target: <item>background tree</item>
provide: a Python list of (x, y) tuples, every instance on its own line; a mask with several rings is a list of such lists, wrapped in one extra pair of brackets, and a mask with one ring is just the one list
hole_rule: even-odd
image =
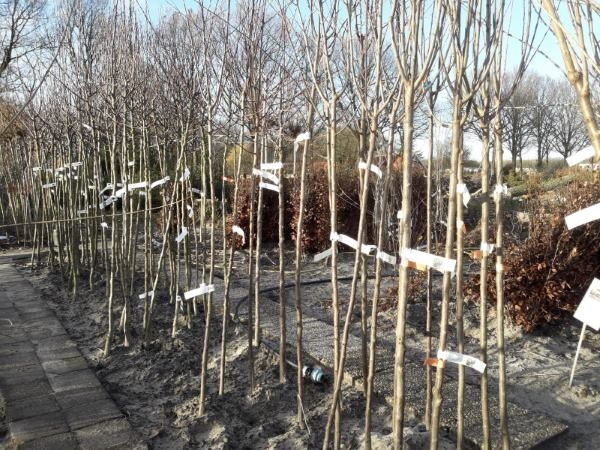
[(552, 105), (547, 109), (551, 109), (552, 125), (550, 129), (549, 149), (558, 153), (565, 159), (583, 148), (589, 144), (589, 136), (586, 129), (582, 115), (578, 107), (576, 95), (566, 81), (552, 82)]
[(551, 99), (552, 84), (550, 78), (534, 74), (525, 79), (522, 83), (527, 83), (527, 87), (532, 93), (533, 105), (527, 110), (532, 142), (536, 149), (537, 168), (541, 168), (544, 158), (548, 159), (551, 134), (554, 124), (553, 111), (549, 106)]
[[(521, 170), (522, 168), (522, 153), (532, 140), (532, 129), (528, 111), (533, 105), (535, 95), (530, 88), (533, 80), (530, 76), (525, 76), (512, 94), (504, 107), (500, 116), (503, 133), (504, 141), (511, 155), (512, 169), (516, 171), (517, 159), (520, 160)], [(513, 75), (508, 75), (508, 81), (504, 86), (510, 86)]]

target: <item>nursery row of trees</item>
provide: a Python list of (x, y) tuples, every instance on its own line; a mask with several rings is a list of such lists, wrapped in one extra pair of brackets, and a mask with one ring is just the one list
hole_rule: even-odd
[[(249, 390), (254, 390), (254, 350), (260, 341), (262, 224), (264, 196), (278, 192), (280, 313), (280, 380), (286, 381), (286, 318), (283, 179), (292, 177), (299, 190), (294, 260), (297, 412), (299, 428), (305, 426), (302, 367), (302, 239), (308, 156), (315, 135), (325, 140), (320, 164), (327, 173), (331, 239), (330, 256), (334, 360), (331, 407), (324, 430), (323, 448), (340, 448), (342, 421), (340, 404), (348, 338), (355, 309), (360, 302), (365, 380), (365, 445), (369, 449), (381, 279), (385, 263), (395, 266), (398, 284), (393, 423), (394, 447), (402, 448), (405, 404), (405, 328), (410, 274), (408, 250), (414, 247), (412, 189), (416, 115), (425, 116), (429, 135), (428, 161), (432, 160), (435, 125), (442, 122), (436, 113), (442, 98), (450, 105), (451, 154), (448, 187), (433, 205), (434, 175), (431, 163), (427, 168), (427, 253), (435, 252), (432, 240), (433, 209), (445, 213), (443, 257), (456, 262), (455, 270), (444, 269), (441, 299), (431, 296), (431, 266), (428, 271), (426, 355), (433, 356), (433, 333), (438, 349), (464, 351), (463, 318), (463, 137), (468, 125), (475, 123), (482, 141), (481, 243), (495, 243), (495, 254), (484, 250), (481, 260), (481, 305), (480, 360), (487, 362), (487, 272), (495, 270), (499, 407), (503, 448), (510, 447), (505, 393), (503, 266), (503, 115), (534, 53), (537, 30), (545, 20), (559, 40), (569, 80), (573, 84), (591, 142), (600, 156), (600, 136), (590, 91), (590, 79), (599, 74), (594, 27), (599, 8), (584, 0), (569, 2), (559, 16), (553, 2), (409, 0), (343, 2), (339, 0), (200, 2), (193, 8), (163, 17), (156, 23), (133, 0), (92, 1), (63, 1), (57, 8), (42, 50), (20, 55), (10, 99), (18, 106), (2, 128), (0, 147), (0, 212), (5, 228), (33, 246), (32, 264), (42, 264), (42, 247), (49, 246), (48, 264), (63, 273), (77, 297), (81, 276), (105, 282), (108, 324), (104, 350), (107, 356), (114, 345), (132, 345), (132, 304), (143, 302), (142, 339), (152, 338), (154, 309), (162, 288), (173, 311), (173, 332), (201, 317), (203, 337), (199, 415), (205, 412), (210, 334), (221, 333), (219, 395), (225, 388), (228, 329), (230, 325), (230, 283), (237, 244), (244, 240), (249, 254), (248, 336)], [(358, 226), (353, 245), (356, 249), (349, 300), (342, 304), (338, 294), (338, 268), (339, 136), (347, 127), (357, 131), (356, 154), (368, 170), (360, 170)], [(426, 423), (431, 431), (431, 448), (438, 446), (444, 366), (427, 367)], [(238, 193), (244, 155), (251, 155), (252, 178), (249, 229), (237, 229)], [(511, 56), (516, 75), (505, 79), (509, 11), (524, 18), (517, 37), (521, 53)], [(487, 372), (481, 374), (483, 443), (491, 446)], [(224, 267), (224, 293), (220, 321), (213, 315), (215, 265)], [(465, 366), (459, 366), (457, 438), (461, 447), (463, 440)], [(390, 209), (392, 170), (402, 171), (401, 212)], [(376, 251), (362, 251), (368, 219), (376, 226)], [(371, 299), (363, 288), (369, 258), (374, 266), (375, 286)], [(451, 299), (455, 300), (457, 342), (448, 342)], [(430, 312), (434, 301), (441, 304), (440, 326), (433, 328)], [(572, 40), (559, 17), (570, 17), (577, 32)], [(15, 9), (39, 2), (10, 0)], [(368, 212), (368, 199), (375, 194), (379, 206)], [(397, 235), (388, 239), (389, 225), (397, 225)], [(232, 211), (228, 227), (225, 211)]]

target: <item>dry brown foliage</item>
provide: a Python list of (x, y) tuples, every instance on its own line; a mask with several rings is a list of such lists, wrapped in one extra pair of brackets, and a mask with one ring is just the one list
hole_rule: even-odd
[[(304, 220), (302, 235), (302, 247), (304, 253), (315, 253), (325, 250), (330, 244), (330, 219), (327, 172), (325, 167), (314, 166), (307, 175), (306, 186)], [(359, 170), (342, 169), (338, 175), (337, 213), (338, 217), (337, 232), (355, 238), (358, 232), (359, 198)], [(413, 174), (413, 208), (412, 223), (414, 244), (424, 241), (426, 217), (426, 184), (424, 171), (417, 167)], [(285, 199), (285, 222), (284, 226), (286, 242), (295, 240), (299, 209), (300, 181), (287, 177), (283, 183)], [(263, 242), (278, 242), (278, 194), (271, 191), (264, 191), (263, 231), (262, 236)], [(238, 223), (248, 236), (250, 218), (250, 198), (251, 178), (245, 177), (240, 180), (238, 210)], [(388, 204), (391, 221), (395, 220), (398, 202), (400, 197), (401, 173), (393, 173), (390, 200)], [(367, 243), (376, 242), (376, 225), (369, 219), (365, 239)], [(368, 203), (368, 210), (373, 212), (375, 191), (371, 189)], [(227, 235), (231, 238), (232, 215), (227, 218)], [(392, 227), (389, 231), (394, 236), (397, 230)], [(258, 201), (255, 195), (255, 208)], [(239, 246), (242, 238), (238, 238)]]
[[(600, 276), (600, 221), (592, 222), (568, 231), (565, 222), (565, 216), (597, 203), (600, 199), (600, 186), (596, 183), (577, 181), (554, 192), (539, 196), (534, 196), (536, 214), (532, 219), (530, 235), (524, 242), (512, 244), (505, 249), (505, 288), (506, 312), (513, 322), (529, 332), (541, 324), (554, 322), (573, 313), (593, 278)], [(491, 302), (495, 303), (496, 296), (495, 273), (493, 269), (495, 258), (491, 258), (490, 271), (488, 277), (488, 294)], [(465, 286), (465, 293), (475, 299), (479, 298), (479, 280), (476, 276)]]

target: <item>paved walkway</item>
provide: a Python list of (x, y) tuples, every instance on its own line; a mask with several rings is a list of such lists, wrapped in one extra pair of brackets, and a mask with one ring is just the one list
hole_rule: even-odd
[(88, 366), (76, 345), (69, 337), (52, 310), (41, 300), (39, 292), (14, 268), (5, 264), (0, 264), (0, 391), (5, 403), (9, 445), (21, 449), (68, 449), (145, 448), (139, 441), (125, 418)]

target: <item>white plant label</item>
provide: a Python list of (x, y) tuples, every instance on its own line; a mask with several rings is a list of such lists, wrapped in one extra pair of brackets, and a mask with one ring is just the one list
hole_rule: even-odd
[(464, 206), (467, 207), (471, 197), (470, 194), (466, 185), (462, 183), (458, 183), (457, 186), (457, 192), (461, 193)]
[(384, 262), (385, 262), (392, 265), (396, 265), (396, 257), (382, 251), (377, 251), (376, 257)]
[(200, 189), (195, 188), (191, 188), (191, 192), (196, 194), (198, 195), (202, 195), (202, 193)]
[(403, 211), (402, 210), (398, 210), (397, 214), (397, 218), (398, 220), (402, 220), (404, 217)]
[(264, 163), (260, 165), (261, 170), (278, 170), (283, 168), (283, 164), (280, 162), (276, 162), (272, 163)]
[(132, 183), (128, 185), (128, 190), (132, 190), (137, 189), (146, 188), (148, 184), (145, 180), (144, 182)]
[(188, 205), (186, 205), (186, 207), (188, 211), (188, 217), (191, 218), (193, 217), (193, 210), (192, 206)]
[(596, 278), (594, 279), (586, 292), (574, 315), (575, 318), (597, 331), (600, 330), (600, 280)]
[(139, 295), (139, 299), (143, 299), (147, 297), (152, 298), (154, 297), (154, 292), (152, 291), (148, 291), (150, 292), (143, 293)]
[(260, 188), (262, 188), (274, 191), (275, 192), (279, 192), (279, 187), (276, 185), (269, 183), (260, 182), (259, 185)]
[(364, 254), (368, 256), (370, 255), (372, 251), (377, 249), (377, 246), (373, 245), (363, 244), (361, 246), (361, 252)]
[(586, 223), (600, 219), (600, 203), (598, 203), (589, 207), (576, 212), (565, 217), (566, 226), (570, 230), (579, 226), (586, 224)]
[(244, 230), (240, 227), (236, 225), (235, 224), (232, 228), (232, 232), (242, 237), (242, 245), (245, 245), (245, 234)]
[(44, 189), (48, 189), (56, 187), (56, 183), (47, 183), (49, 184), (45, 184), (41, 187)]
[(197, 296), (199, 296), (208, 293), (214, 292), (216, 286), (212, 285), (207, 285), (203, 283), (199, 287), (190, 291), (185, 292), (184, 295), (185, 299), (188, 300)]
[(485, 363), (478, 359), (470, 356), (455, 352), (449, 351), (437, 351), (437, 358), (446, 361), (457, 364), (463, 365), (471, 368), (481, 373), (485, 371), (486, 367)]
[(310, 134), (309, 132), (306, 132), (299, 134), (296, 138), (294, 142), (294, 155), (297, 151), (300, 143), (303, 142), (308, 141), (310, 138)]
[(41, 167), (33, 167), (32, 170), (34, 172), (39, 172), (41, 169)]
[(129, 161), (128, 164), (129, 167), (133, 167), (135, 165), (135, 161)]
[(164, 178), (151, 183), (150, 188), (151, 189), (155, 187), (166, 183), (166, 182), (170, 181), (170, 176), (167, 176)]
[(586, 160), (594, 157), (595, 153), (594, 148), (591, 146), (582, 150), (570, 156), (566, 159), (568, 166), (572, 166)]
[(501, 185), (496, 183), (493, 194), (496, 201), (502, 196), (509, 196), (509, 193), (508, 188), (506, 184)]
[(116, 199), (116, 197), (112, 196), (110, 197), (109, 197), (102, 203), (100, 203), (99, 208), (101, 209), (105, 207), (110, 206)]
[(118, 198), (122, 198), (126, 191), (125, 188), (121, 188), (115, 192), (114, 196)]
[(446, 272), (454, 273), (456, 266), (456, 260), (446, 258), (413, 249), (406, 248), (401, 251), (402, 264), (406, 266), (408, 261), (411, 261), (417, 264), (422, 264), (443, 273)]
[(296, 137), (295, 142), (298, 143), (306, 141), (310, 139), (310, 132), (303, 132), (305, 133), (301, 133)]
[[(377, 165), (371, 164), (370, 169), (370, 170), (380, 178), (382, 178), (383, 174), (381, 170)], [(367, 169), (367, 163), (361, 160), (358, 165), (359, 169)]]
[(343, 234), (339, 234), (336, 232), (332, 232), (330, 235), (330, 240), (340, 242), (356, 250), (358, 246), (358, 242), (352, 238), (348, 236)]
[[(339, 234), (336, 232), (332, 232), (330, 235), (330, 240), (340, 242), (356, 250), (358, 247), (358, 241), (348, 236), (343, 234)], [(370, 255), (371, 252), (377, 248), (375, 245), (361, 244), (361, 252), (366, 255)]]
[(182, 176), (181, 176), (179, 181), (182, 182), (188, 179), (190, 175), (190, 171), (189, 168), (186, 167), (184, 172)]
[(181, 232), (176, 238), (176, 242), (179, 243), (187, 236), (188, 232), (187, 228), (186, 227), (182, 227), (182, 231)]
[(494, 250), (495, 246), (494, 244), (490, 244), (485, 242), (481, 242), (480, 246), (480, 250), (486, 255), (487, 255), (491, 254)]
[(253, 169), (253, 175), (262, 177), (267, 179), (273, 182), (274, 184), (279, 185), (279, 178), (273, 174), (269, 172), (257, 169)]
[(332, 255), (332, 249), (331, 247), (319, 253), (314, 256), (314, 262), (318, 262), (322, 260), (327, 258)]
[(105, 222), (103, 222), (100, 224), (102, 228), (109, 228), (107, 223)]

